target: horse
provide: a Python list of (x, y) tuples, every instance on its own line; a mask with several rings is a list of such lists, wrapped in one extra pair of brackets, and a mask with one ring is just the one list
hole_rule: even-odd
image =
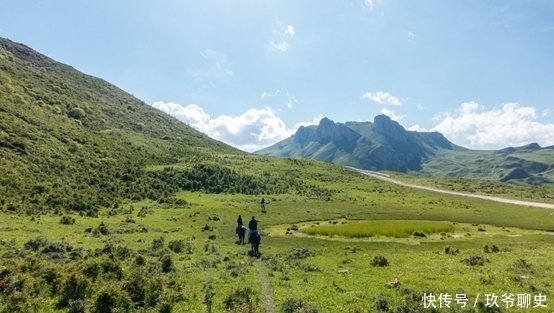
[(239, 244), (244, 244), (245, 242), (245, 236), (247, 228), (247, 227), (243, 225), (240, 225), (236, 227), (236, 234), (238, 235), (239, 239)]
[(261, 237), (258, 231), (252, 231), (250, 235), (249, 236), (249, 241), (251, 245), (251, 250), (250, 252), (256, 257), (260, 255), (259, 250), (259, 246), (261, 242)]

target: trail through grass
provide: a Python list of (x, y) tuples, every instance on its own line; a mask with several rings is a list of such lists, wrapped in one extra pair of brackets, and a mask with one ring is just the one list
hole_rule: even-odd
[(271, 285), (268, 280), (262, 265), (261, 264), (260, 260), (257, 260), (255, 264), (257, 269), (261, 285), (263, 297), (264, 297), (264, 303), (265, 313), (275, 313), (275, 308), (272, 289), (271, 290)]

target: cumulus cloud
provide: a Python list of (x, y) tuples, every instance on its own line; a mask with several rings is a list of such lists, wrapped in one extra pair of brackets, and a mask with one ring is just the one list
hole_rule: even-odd
[(534, 107), (527, 107), (521, 106), (517, 103), (505, 103), (499, 107), (487, 110), (475, 102), (468, 102), (463, 104), (454, 112), (445, 112), (437, 115), (433, 118), (439, 123), (430, 131), (438, 131), (457, 144), (468, 147), (494, 149), (510, 146), (518, 146), (536, 142), (543, 146), (554, 145), (554, 124), (543, 124), (538, 121), (539, 115)]
[(418, 124), (416, 124), (410, 127), (406, 128), (406, 130), (411, 131), (424, 132), (428, 132), (428, 130), (422, 127)]
[(417, 105), (417, 109), (419, 110), (423, 110), (424, 108), (419, 102)]
[(415, 37), (415, 33), (413, 31), (409, 31), (407, 35), (408, 35), (408, 38), (412, 38)]
[(388, 110), (387, 108), (382, 108), (381, 113), (388, 116), (393, 120), (397, 121), (397, 122), (401, 120), (406, 116), (404, 115), (397, 115), (395, 111)]
[(276, 115), (270, 107), (263, 109), (250, 109), (239, 116), (229, 116), (223, 115), (213, 118), (199, 106), (195, 104), (190, 104), (186, 106), (171, 102), (167, 103), (159, 101), (152, 104), (152, 106), (174, 117), (211, 137), (248, 152), (252, 152), (264, 148), (293, 135), (300, 126), (317, 125), (323, 116), (321, 114), (311, 121), (301, 122), (290, 128)]
[(368, 92), (366, 92), (363, 96), (362, 94), (362, 98), (366, 98), (377, 103), (381, 104), (390, 105), (394, 105), (398, 106), (402, 105), (403, 100), (398, 97), (394, 96), (387, 92), (379, 91), (374, 93)]

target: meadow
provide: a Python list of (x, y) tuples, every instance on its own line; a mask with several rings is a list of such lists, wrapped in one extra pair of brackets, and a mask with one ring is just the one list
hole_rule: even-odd
[(300, 230), (304, 233), (311, 235), (334, 236), (340, 236), (350, 238), (358, 238), (377, 237), (381, 236), (385, 237), (402, 238), (411, 236), (422, 237), (433, 234), (452, 232), (455, 227), (451, 224), (435, 222), (417, 221), (390, 221), (382, 220), (380, 221), (367, 221), (351, 223), (342, 222), (338, 225), (338, 221), (329, 221), (329, 225), (318, 225), (314, 227), (307, 228)]
[[(233, 164), (236, 171), (245, 175), (263, 168), (271, 169), (270, 178), (296, 174), (297, 191), (270, 195), (196, 191), (179, 191), (172, 198), (175, 204), (149, 200), (122, 202), (114, 207), (100, 209), (97, 218), (68, 212), (33, 215), (2, 212), (0, 226), (0, 282), (10, 286), (2, 289), (0, 307), (5, 312), (116, 312), (125, 312), (431, 312), (421, 301), (423, 294), (467, 294), (469, 301), (466, 308), (451, 304), (453, 312), (531, 311), (550, 312), (544, 308), (519, 308), (516, 301), (509, 309), (500, 299), (503, 294), (529, 294), (533, 305), (534, 296), (546, 295), (549, 300), (554, 294), (550, 273), (554, 265), (550, 257), (554, 251), (552, 211), (410, 189), (376, 180), (331, 164), (310, 162), (304, 173), (290, 170), (309, 161), (251, 157), (221, 156), (220, 164)], [(234, 229), (239, 213), (246, 223), (253, 215), (257, 218), (263, 236), (260, 259), (248, 256), (249, 245), (237, 245)], [(370, 238), (342, 238), (343, 233), (334, 236), (301, 234), (319, 227), (338, 229), (381, 229)], [(497, 295), (500, 308), (486, 307), (485, 293)], [(266, 214), (260, 213), (259, 202), (262, 196), (269, 202)], [(295, 226), (300, 230), (296, 234), (286, 233)], [(414, 231), (423, 232), (426, 236), (414, 236)], [(163, 172), (163, 167), (148, 170)]]

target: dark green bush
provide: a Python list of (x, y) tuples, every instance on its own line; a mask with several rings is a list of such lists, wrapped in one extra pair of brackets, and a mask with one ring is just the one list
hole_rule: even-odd
[(64, 284), (62, 289), (60, 301), (58, 303), (58, 307), (61, 308), (68, 307), (71, 301), (80, 300), (85, 300), (90, 292), (90, 285), (86, 278), (80, 276), (73, 273), (67, 280)]
[(319, 313), (318, 309), (314, 306), (305, 302), (304, 300), (293, 298), (287, 298), (282, 304), (281, 309), (281, 313)]
[(378, 255), (372, 259), (371, 264), (373, 266), (377, 266), (382, 267), (390, 265), (389, 264), (389, 262), (384, 256)]
[(63, 216), (60, 221), (60, 224), (68, 225), (72, 225), (75, 224), (75, 218), (68, 216)]
[(256, 305), (253, 290), (249, 287), (240, 287), (233, 290), (225, 297), (224, 304), (226, 310), (231, 311), (238, 309), (239, 307), (244, 311), (240, 311), (248, 313), (256, 311)]

